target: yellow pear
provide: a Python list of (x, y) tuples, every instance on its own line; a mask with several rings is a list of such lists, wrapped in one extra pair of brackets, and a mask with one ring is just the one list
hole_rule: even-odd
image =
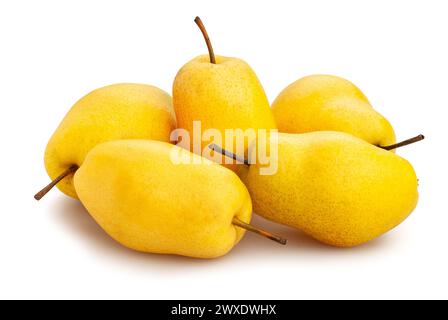
[(339, 131), (349, 133), (377, 146), (388, 146), (397, 142), (394, 131), (389, 121), (372, 108), (371, 104), (361, 90), (349, 81), (339, 77), (328, 75), (311, 75), (294, 82), (281, 92), (272, 105), (272, 110), (280, 131), (287, 133), (303, 133), (315, 131)]
[[(200, 121), (202, 131), (210, 129), (217, 129), (224, 139), (226, 130), (242, 130), (253, 129), (256, 133), (260, 129), (276, 129), (275, 121), (271, 111), (267, 97), (261, 84), (255, 73), (247, 63), (239, 59), (219, 56), (215, 56), (209, 39), (202, 23), (199, 18), (195, 19), (205, 37), (209, 50), (209, 55), (202, 55), (192, 60), (182, 67), (176, 76), (173, 86), (173, 103), (178, 122), (178, 127), (185, 129), (189, 132), (192, 142), (194, 129), (193, 122)], [(235, 147), (230, 147), (218, 141), (217, 144), (238, 153), (244, 152), (250, 143), (256, 136), (249, 137), (245, 136), (244, 150), (236, 149), (236, 138), (232, 139)], [(201, 150), (205, 149), (212, 141), (202, 141)], [(234, 165), (228, 165), (232, 169), (236, 169)], [(190, 143), (190, 151), (194, 151)]]
[(215, 258), (227, 254), (240, 240), (244, 234), (244, 229), (250, 221), (252, 212), (252, 203), (247, 189), (235, 173), (209, 160), (176, 146), (163, 142), (143, 140), (123, 140), (103, 143), (94, 148), (88, 155), (73, 179), (80, 200), (100, 226), (114, 239), (128, 248), (147, 253), (172, 254), (201, 258)]
[(252, 197), (254, 212), (270, 220), (300, 229), (323, 243), (341, 247), (350, 247), (360, 245), (378, 237), (400, 224), (415, 208), (418, 198), (416, 174), (409, 162), (395, 154), (374, 146), (361, 139), (345, 133), (320, 131), (312, 133), (298, 134), (288, 134), (280, 133), (276, 141), (271, 139), (272, 146), (278, 147), (278, 171), (272, 175), (260, 175), (259, 170), (261, 166), (256, 164), (250, 165), (242, 177)]
[(176, 128), (176, 122), (171, 97), (165, 92), (153, 86), (141, 84), (115, 84), (98, 89), (86, 95), (73, 106), (51, 138), (47, 146), (45, 154), (45, 165), (48, 173), (53, 182), (34, 197), (38, 200), (55, 185), (66, 195), (77, 198), (73, 183), (73, 174), (83, 163), (88, 152), (99, 143), (121, 139), (151, 139), (170, 142), (170, 132)]

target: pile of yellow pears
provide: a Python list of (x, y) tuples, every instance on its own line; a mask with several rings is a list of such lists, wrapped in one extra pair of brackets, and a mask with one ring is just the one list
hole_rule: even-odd
[[(45, 154), (46, 170), (53, 181), (35, 196), (38, 201), (55, 186), (68, 196), (79, 199), (98, 224), (115, 240), (127, 247), (141, 252), (180, 255), (199, 258), (215, 258), (225, 255), (243, 238), (245, 231), (252, 231), (285, 245), (286, 239), (250, 225), (253, 211), (269, 220), (296, 228), (326, 244), (339, 247), (352, 247), (371, 241), (392, 229), (406, 219), (416, 206), (418, 198), (418, 181), (411, 163), (395, 154), (394, 149), (423, 139), (422, 135), (397, 144), (393, 127), (384, 117), (374, 110), (365, 95), (352, 83), (336, 76), (314, 75), (303, 78), (288, 86), (270, 106), (263, 88), (251, 67), (243, 60), (215, 55), (205, 27), (197, 17), (196, 22), (204, 36), (209, 53), (195, 58), (182, 67), (173, 83), (173, 96), (155, 87), (142, 84), (116, 84), (98, 89), (85, 96), (74, 105), (50, 139)], [(280, 129), (277, 138), (270, 142), (278, 148), (278, 172), (272, 175), (260, 175), (259, 164), (237, 163), (224, 166), (175, 145), (171, 140), (171, 134), (177, 127), (193, 132), (193, 121), (200, 121), (204, 129), (213, 128), (223, 132), (227, 129)], [(172, 163), (172, 153), (198, 161), (187, 163)], [(244, 157), (251, 157), (251, 149), (246, 147)], [(236, 150), (228, 150), (221, 155), (225, 157)]]

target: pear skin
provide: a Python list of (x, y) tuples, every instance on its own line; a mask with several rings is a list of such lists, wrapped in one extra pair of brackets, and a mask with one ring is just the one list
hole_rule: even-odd
[[(45, 165), (49, 175), (52, 180), (71, 167), (76, 169), (81, 166), (88, 152), (95, 146), (103, 142), (121, 139), (151, 139), (169, 142), (171, 131), (175, 129), (176, 123), (171, 97), (165, 92), (155, 87), (141, 84), (115, 84), (95, 90), (82, 98), (73, 106), (51, 138), (47, 146), (45, 154)], [(73, 185), (73, 174), (70, 174), (56, 185), (64, 193), (70, 197), (78, 198)]]
[[(234, 217), (245, 223), (250, 223), (252, 211), (251, 200), (247, 189), (235, 173), (213, 162), (171, 144), (155, 141), (130, 140), (109, 142), (97, 146), (87, 156), (82, 167), (76, 172), (74, 180), (76, 190), (81, 201), (98, 224), (115, 240), (127, 247), (141, 252), (179, 255), (198, 258), (215, 258), (225, 255), (241, 240), (245, 231), (231, 223)], [(179, 163), (173, 160), (173, 156), (177, 159), (191, 159), (193, 163)]]
[[(173, 103), (178, 122), (178, 127), (185, 129), (193, 136), (193, 121), (201, 121), (202, 131), (209, 129), (217, 129), (224, 138), (226, 130), (266, 129), (267, 130), (276, 129), (276, 125), (265, 93), (257, 77), (248, 64), (241, 59), (216, 56), (216, 64), (210, 63), (209, 56), (205, 55), (196, 58), (185, 65), (176, 76), (173, 87)], [(202, 141), (202, 150), (206, 148), (212, 141)], [(243, 153), (248, 147), (243, 150), (231, 149), (236, 153)], [(247, 139), (246, 146), (252, 141)], [(223, 163), (226, 158), (221, 158)], [(235, 169), (234, 165), (229, 168)]]
[(371, 241), (397, 226), (407, 218), (416, 206), (418, 198), (417, 178), (413, 168), (409, 162), (395, 154), (374, 146), (363, 140), (342, 132), (322, 132), (300, 134), (278, 134), (278, 172), (273, 175), (259, 175), (259, 165), (251, 165), (242, 177), (251, 194), (255, 213), (273, 221), (300, 229), (323, 243), (340, 247), (352, 247)]
[(377, 146), (386, 146), (393, 145), (396, 141), (395, 133), (389, 121), (373, 109), (367, 97), (352, 83), (342, 78), (329, 75), (311, 75), (298, 80), (284, 89), (272, 104), (272, 108), (279, 130), (286, 133), (303, 133), (317, 131), (339, 131), (349, 133)]

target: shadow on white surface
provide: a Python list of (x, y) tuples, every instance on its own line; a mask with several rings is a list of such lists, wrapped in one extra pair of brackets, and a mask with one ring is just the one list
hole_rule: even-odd
[[(377, 252), (393, 247), (397, 237), (395, 237), (391, 234), (387, 234), (375, 240), (363, 245), (353, 248), (337, 248), (326, 245), (317, 241), (303, 232), (296, 229), (271, 222), (255, 214), (251, 222), (255, 225), (280, 235), (288, 239), (288, 245), (282, 246), (253, 234), (248, 233), (245, 239), (235, 250), (239, 254), (248, 256), (252, 259), (255, 258), (266, 259), (267, 256), (271, 258), (280, 257), (287, 260), (304, 260), (334, 257), (339, 257), (368, 255)], [(268, 255), (265, 251), (269, 251)]]
[(156, 270), (163, 273), (179, 269), (194, 269), (233, 262), (234, 260), (253, 265), (266, 262), (266, 259), (297, 260), (302, 261), (327, 257), (369, 254), (373, 251), (380, 251), (393, 245), (396, 237), (388, 235), (360, 247), (348, 249), (333, 248), (320, 243), (295, 229), (273, 223), (255, 215), (252, 221), (253, 224), (288, 238), (288, 246), (282, 246), (272, 241), (250, 233), (226, 256), (219, 259), (209, 260), (203, 260), (171, 255), (144, 254), (127, 249), (108, 236), (90, 216), (80, 202), (60, 195), (49, 206), (55, 221), (83, 243), (100, 258), (112, 259), (120, 264), (143, 266), (147, 269)]

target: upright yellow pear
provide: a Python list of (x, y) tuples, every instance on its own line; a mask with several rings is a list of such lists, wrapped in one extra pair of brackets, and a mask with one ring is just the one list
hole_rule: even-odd
[(351, 82), (342, 78), (330, 75), (311, 75), (298, 80), (284, 89), (272, 104), (272, 108), (279, 130), (286, 133), (303, 133), (317, 131), (339, 131), (349, 133), (377, 146), (386, 146), (393, 145), (396, 141), (394, 130), (386, 118), (373, 109), (365, 95)]
[(242, 177), (252, 197), (254, 212), (270, 220), (300, 229), (320, 241), (334, 246), (349, 247), (360, 245), (376, 238), (400, 224), (415, 208), (418, 198), (416, 174), (409, 162), (393, 153), (384, 150), (346, 133), (322, 131), (302, 134), (279, 134), (278, 139), (270, 141), (278, 150), (278, 172), (273, 175), (260, 175), (260, 165), (255, 164), (250, 166)]
[[(50, 139), (45, 152), (45, 165), (50, 179), (55, 179), (65, 172), (67, 176), (61, 181), (56, 180), (58, 188), (64, 193), (74, 198), (78, 198), (73, 185), (73, 172), (82, 165), (87, 154), (92, 148), (103, 142), (121, 139), (151, 139), (170, 142), (170, 132), (176, 128), (176, 122), (171, 97), (165, 92), (153, 86), (141, 84), (115, 84), (98, 89), (81, 98), (71, 109)], [(45, 192), (40, 195), (36, 195), (36, 199), (40, 198)]]
[[(173, 86), (173, 103), (178, 122), (178, 127), (185, 129), (190, 133), (191, 141), (193, 137), (194, 121), (200, 122), (202, 131), (209, 129), (217, 129), (224, 139), (226, 130), (243, 130), (252, 129), (256, 132), (260, 129), (277, 129), (265, 92), (256, 75), (249, 65), (244, 61), (239, 59), (219, 56), (215, 56), (207, 35), (206, 37), (209, 49), (209, 55), (202, 55), (192, 60), (182, 67), (176, 76)], [(244, 150), (236, 150), (236, 141), (234, 148), (226, 146), (229, 150), (239, 153), (246, 151), (252, 137), (247, 137)], [(213, 141), (202, 141), (202, 151)], [(206, 36), (205, 29), (198, 17), (196, 21)], [(218, 145), (225, 146), (225, 144), (216, 141)], [(231, 164), (229, 168), (236, 169)]]
[(82, 167), (75, 173), (74, 182), (76, 191), (81, 201), (98, 224), (114, 239), (128, 248), (147, 253), (172, 254), (201, 258), (215, 258), (226, 254), (241, 240), (245, 230), (234, 225), (235, 218), (242, 223), (250, 223), (252, 206), (248, 191), (235, 173), (213, 162), (171, 144), (155, 141), (130, 140), (108, 142), (97, 146), (87, 156)]

